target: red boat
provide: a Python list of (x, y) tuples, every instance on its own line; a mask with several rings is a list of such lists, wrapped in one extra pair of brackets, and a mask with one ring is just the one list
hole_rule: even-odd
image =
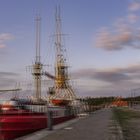
[[(24, 107), (32, 107), (33, 109), (37, 108), (37, 106), (41, 108), (41, 107), (45, 109), (45, 106), (37, 105), (29, 105), (29, 104), (25, 106), (16, 106), (16, 104), (14, 101), (10, 101), (8, 105), (4, 105), (4, 103), (1, 107), (0, 120), (0, 140), (12, 140), (18, 137), (31, 133), (44, 128), (47, 128), (47, 124), (48, 118), (47, 120), (47, 115), (44, 111), (44, 113), (40, 113), (39, 110), (35, 112), (32, 111), (27, 109), (21, 109)], [(49, 107), (49, 110), (51, 110), (53, 114), (53, 125), (55, 125), (71, 119), (75, 117), (72, 113), (72, 111), (70, 115), (70, 109), (69, 109), (65, 107)], [(14, 107), (13, 105), (14, 102)], [(41, 111), (43, 112), (42, 109)], [(69, 114), (68, 112), (69, 110)]]
[[(47, 127), (48, 123), (48, 121), (47, 114), (48, 110), (52, 112), (52, 117), (53, 123), (54, 125), (62, 122), (66, 121), (75, 117), (74, 113), (73, 106), (70, 107), (70, 102), (71, 102), (76, 99), (76, 97), (74, 93), (69, 84), (68, 70), (67, 69), (66, 60), (63, 55), (64, 50), (65, 50), (62, 46), (61, 41), (61, 37), (62, 33), (61, 33), (59, 28), (61, 27), (60, 13), (56, 10), (57, 14), (56, 19), (57, 24), (56, 33), (56, 39), (55, 43), (56, 49), (56, 58), (55, 77), (47, 73), (49, 72), (43, 72), (43, 68), (42, 70), (43, 65), (40, 61), (40, 17), (36, 17), (36, 25), (37, 29), (36, 34), (36, 52), (35, 63), (33, 64), (32, 71), (32, 75), (34, 76), (35, 90), (35, 100), (31, 100), (33, 101), (31, 102), (28, 100), (14, 100), (7, 102), (5, 102), (1, 104), (0, 115), (0, 140), (12, 140), (16, 138), (27, 134)], [(43, 100), (41, 97), (41, 79), (42, 75), (48, 76), (50, 78), (54, 80), (55, 80), (55, 84), (53, 87), (53, 92), (49, 93), (49, 98), (47, 99), (51, 99), (51, 100)], [(51, 107), (46, 105), (46, 103), (50, 103), (52, 99), (53, 104)], [(5, 90), (8, 91), (10, 90)], [(18, 90), (13, 90), (16, 91)]]

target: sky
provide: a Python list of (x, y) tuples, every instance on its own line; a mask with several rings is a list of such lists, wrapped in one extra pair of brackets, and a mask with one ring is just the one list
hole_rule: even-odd
[(130, 96), (130, 92), (134, 89), (138, 89), (140, 86), (140, 15), (140, 0), (0, 0), (0, 78), (0, 89), (7, 89), (15, 87), (18, 83), (25, 88), (25, 83), (31, 79), (32, 79), (31, 71), (31, 65), (33, 64), (35, 56), (35, 18), (38, 13), (41, 17), (41, 60), (44, 65), (49, 65), (44, 67), (44, 70), (52, 72), (54, 62), (52, 62), (55, 52), (54, 45), (55, 19), (55, 9), (58, 4), (61, 8), (62, 32), (65, 34), (63, 43), (67, 51), (67, 57), (69, 68), (69, 72), (76, 95), (81, 97), (88, 96)]

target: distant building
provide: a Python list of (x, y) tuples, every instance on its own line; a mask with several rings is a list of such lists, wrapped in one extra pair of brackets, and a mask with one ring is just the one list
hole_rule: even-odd
[(121, 97), (119, 97), (113, 102), (112, 102), (110, 106), (113, 107), (128, 107), (128, 102), (127, 101), (123, 101)]

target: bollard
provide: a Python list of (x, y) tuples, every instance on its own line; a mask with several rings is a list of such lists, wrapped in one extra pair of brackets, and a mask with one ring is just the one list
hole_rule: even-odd
[(48, 130), (53, 130), (53, 112), (48, 110), (47, 116), (48, 120), (48, 124), (47, 122), (48, 126)]

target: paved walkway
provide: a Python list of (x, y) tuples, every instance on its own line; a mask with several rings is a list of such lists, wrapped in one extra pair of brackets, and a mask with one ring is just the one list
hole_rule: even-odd
[(41, 139), (39, 140), (110, 140), (110, 136), (109, 127), (110, 121), (112, 114), (111, 110), (109, 109), (102, 109), (92, 114), (88, 117), (83, 119), (81, 119), (75, 123), (74, 123), (69, 126), (62, 128), (58, 130), (53, 133), (52, 133)]
[(46, 128), (47, 129), (40, 130), (30, 134), (26, 135), (22, 137), (20, 137), (14, 140), (40, 140), (45, 137), (53, 133), (54, 133), (59, 130), (71, 125), (71, 124), (75, 123), (81, 119), (77, 118), (75, 119), (73, 119), (60, 124), (53, 126), (53, 129), (54, 130), (50, 131)]

